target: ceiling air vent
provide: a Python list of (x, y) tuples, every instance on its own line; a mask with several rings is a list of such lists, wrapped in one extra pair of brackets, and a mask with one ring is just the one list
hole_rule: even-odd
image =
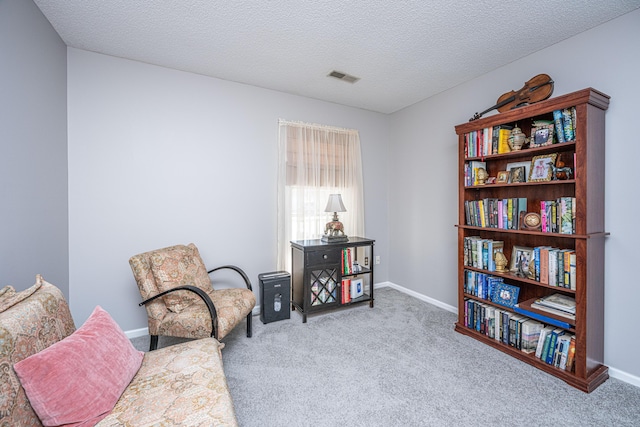
[(329, 73), (328, 76), (331, 77), (350, 83), (354, 83), (361, 79), (360, 78), (344, 73), (337, 71), (334, 70)]

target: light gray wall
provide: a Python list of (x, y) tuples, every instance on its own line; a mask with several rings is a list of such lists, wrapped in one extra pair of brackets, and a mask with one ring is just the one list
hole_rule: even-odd
[(140, 297), (128, 263), (129, 257), (138, 253), (178, 243), (196, 243), (206, 263), (211, 266), (233, 263), (244, 268), (258, 290), (257, 275), (276, 269), (276, 246), (278, 118), (359, 129), (364, 166), (366, 226), (368, 236), (377, 240), (376, 249), (384, 261), (377, 270), (376, 281), (386, 281), (388, 148), (389, 136), (388, 116), (249, 86), (70, 48), (68, 52), (69, 204), (70, 274), (71, 308), (76, 322), (83, 323), (97, 303), (108, 310), (125, 331), (147, 326), (145, 309), (136, 307)]
[(605, 311), (605, 362), (619, 377), (630, 373), (637, 385), (640, 378), (640, 367), (637, 356), (640, 352), (640, 343), (637, 339), (637, 302), (640, 298), (640, 288), (635, 270), (640, 232), (633, 214), (639, 210), (637, 183), (637, 163), (640, 156), (640, 146), (635, 135), (640, 95), (639, 71), (640, 9), (576, 36), (396, 113), (392, 117), (393, 148), (390, 152), (391, 158), (389, 205), (397, 208), (390, 209), (390, 281), (456, 307), (456, 232), (454, 227), (457, 207), (457, 140), (453, 126), (467, 121), (476, 112), (492, 106), (501, 93), (521, 88), (526, 80), (539, 73), (548, 73), (555, 81), (554, 97), (590, 86), (612, 96), (606, 117), (606, 228), (611, 234), (606, 244)]
[(69, 273), (68, 243), (66, 97), (66, 46), (31, 0), (0, 0), (0, 246), (0, 286), (11, 284), (19, 291), (35, 284), (35, 274), (40, 273), (47, 280), (58, 285), (67, 297)]

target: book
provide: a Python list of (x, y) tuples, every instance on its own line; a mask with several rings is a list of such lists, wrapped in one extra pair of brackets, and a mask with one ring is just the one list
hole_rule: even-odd
[(567, 360), (565, 368), (566, 371), (572, 372), (574, 371), (575, 357), (576, 348), (575, 347), (575, 336), (571, 336), (570, 344), (568, 350)]
[(549, 284), (549, 250), (552, 248), (546, 247), (540, 247), (540, 282), (544, 284)]
[(498, 149), (497, 154), (509, 153), (511, 150), (508, 144), (508, 141), (512, 127), (505, 125), (497, 126), (498, 130)]
[(512, 347), (518, 348), (519, 342), (519, 329), (520, 321), (527, 320), (523, 316), (515, 314), (510, 317), (509, 322), (509, 342), (508, 344)]
[(553, 326), (544, 326), (540, 331), (536, 348), (535, 353), (535, 357), (539, 359), (540, 359), (542, 354), (545, 341), (549, 333), (554, 329)]
[(494, 335), (494, 339), (498, 341), (501, 341), (502, 333), (502, 321), (503, 311), (496, 307), (494, 311), (494, 328), (495, 330)]
[(575, 335), (564, 335), (560, 337), (561, 349), (557, 366), (561, 369), (566, 369), (568, 358), (569, 350), (571, 343), (572, 338), (575, 342)]
[(341, 291), (342, 299), (342, 304), (350, 303), (351, 299), (350, 286), (350, 279), (342, 279), (341, 285), (342, 287), (342, 293)]
[(559, 328), (555, 328), (550, 335), (550, 340), (548, 348), (544, 361), (548, 364), (552, 365), (554, 361), (554, 355), (556, 354), (557, 344), (558, 337), (564, 334), (564, 330)]
[(570, 289), (572, 290), (576, 290), (576, 254), (574, 250), (570, 254)]
[(549, 258), (548, 267), (548, 279), (549, 277), (548, 284), (550, 286), (557, 286), (557, 265), (558, 265), (557, 261), (558, 249), (551, 249), (548, 254)]
[(531, 304), (532, 309), (533, 308), (550, 313), (555, 315), (560, 316), (572, 321), (575, 321), (575, 315), (564, 311), (549, 307), (544, 306), (535, 302)]
[(562, 110), (563, 129), (564, 133), (565, 141), (573, 141), (575, 138), (573, 117), (569, 108), (567, 108)]
[(527, 319), (522, 323), (521, 328), (521, 341), (520, 350), (526, 353), (530, 354), (536, 351), (539, 338), (544, 326), (543, 324), (532, 319)]
[(560, 197), (561, 212), (560, 217), (561, 217), (560, 228), (560, 234), (573, 234), (572, 197)]
[(351, 279), (350, 285), (351, 293), (351, 298), (352, 300), (357, 298), (363, 296), (364, 292), (363, 286), (363, 279), (359, 278), (355, 278), (357, 279)]
[(550, 295), (536, 299), (536, 303), (542, 306), (548, 307), (563, 311), (571, 314), (575, 314), (576, 305), (575, 298), (563, 294), (555, 293)]
[(553, 112), (554, 126), (556, 133), (557, 142), (560, 143), (565, 143), (564, 130), (563, 118), (562, 111), (560, 110), (554, 110)]

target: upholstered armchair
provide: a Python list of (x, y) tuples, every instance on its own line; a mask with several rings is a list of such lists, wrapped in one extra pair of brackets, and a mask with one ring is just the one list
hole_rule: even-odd
[[(249, 278), (239, 267), (227, 265), (207, 270), (195, 244), (178, 245), (143, 253), (130, 258), (129, 262), (143, 300), (139, 305), (147, 309), (149, 334), (151, 338), (150, 350), (157, 349), (158, 335), (188, 338), (198, 338), (213, 337), (220, 340), (246, 317), (247, 337), (251, 337), (252, 311), (256, 303)], [(225, 269), (231, 270), (238, 274), (244, 283), (244, 289), (238, 287), (214, 290), (209, 274)]]

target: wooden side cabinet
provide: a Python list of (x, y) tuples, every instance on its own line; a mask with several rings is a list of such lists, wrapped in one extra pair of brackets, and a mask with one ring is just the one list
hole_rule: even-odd
[(291, 241), (292, 255), (292, 309), (301, 311), (304, 324), (307, 320), (307, 315), (331, 309), (368, 302), (371, 308), (374, 304), (373, 274), (374, 252), (374, 240), (358, 237), (350, 237), (348, 242), (331, 243), (323, 242), (319, 239), (295, 241)]

